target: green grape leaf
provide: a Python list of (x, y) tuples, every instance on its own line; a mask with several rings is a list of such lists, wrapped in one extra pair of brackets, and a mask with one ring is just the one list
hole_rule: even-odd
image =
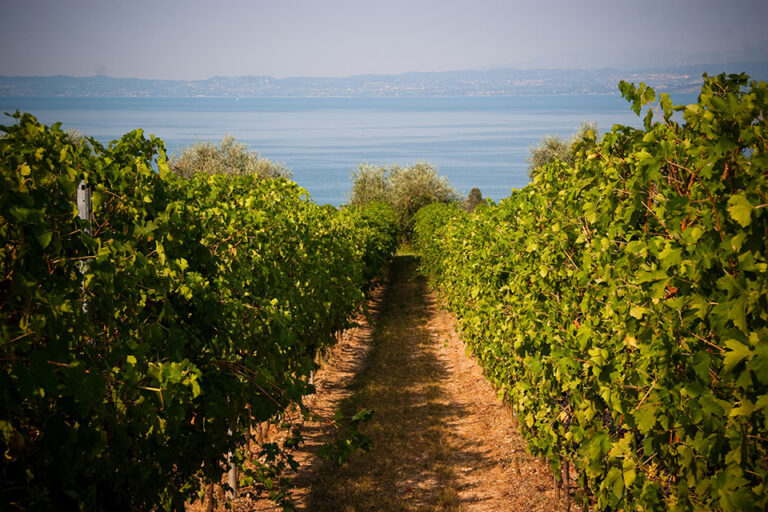
[(733, 371), (734, 367), (751, 355), (751, 351), (749, 347), (734, 339), (730, 339), (725, 342), (725, 346), (729, 349), (725, 353), (724, 359), (723, 372), (729, 372)]
[(753, 206), (742, 194), (736, 194), (729, 199), (728, 204), (728, 211), (731, 217), (739, 223), (742, 227), (746, 227), (750, 225)]

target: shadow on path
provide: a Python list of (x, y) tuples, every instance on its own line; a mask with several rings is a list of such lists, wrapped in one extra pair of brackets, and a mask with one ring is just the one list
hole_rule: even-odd
[(370, 452), (357, 454), (341, 469), (324, 462), (315, 468), (305, 510), (316, 512), (330, 511), (339, 512), (365, 511), (460, 510), (458, 471), (482, 471), (483, 466), (497, 465), (497, 460), (486, 460), (485, 455), (472, 440), (461, 439), (451, 430), (455, 423), (469, 414), (465, 406), (454, 402), (444, 388), (449, 370), (437, 354), (440, 332), (429, 327), (436, 306), (423, 277), (417, 272), (418, 260), (413, 256), (397, 256), (391, 265), (390, 287), (386, 293), (373, 335), (373, 346), (363, 370), (351, 383), (352, 395), (341, 404), (344, 414), (352, 414), (362, 407), (375, 410), (373, 417), (363, 430), (373, 440)]

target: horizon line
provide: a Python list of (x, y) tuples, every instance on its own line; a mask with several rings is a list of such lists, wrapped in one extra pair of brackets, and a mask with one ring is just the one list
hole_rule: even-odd
[(278, 77), (271, 75), (248, 74), (242, 75), (215, 75), (204, 78), (187, 79), (181, 78), (154, 78), (131, 76), (116, 76), (103, 74), (85, 75), (54, 74), (44, 75), (7, 75), (0, 72), (0, 78), (62, 78), (85, 79), (104, 78), (118, 80), (135, 80), (177, 82), (198, 82), (219, 79), (246, 78), (254, 78), (269, 79), (279, 81), (284, 80), (317, 79), (321, 80), (336, 79), (341, 80), (370, 77), (396, 77), (419, 74), (477, 73), (482, 74), (503, 71), (545, 72), (585, 72), (610, 71), (632, 73), (715, 66), (733, 66), (738, 64), (761, 65), (768, 66), (768, 59), (753, 61), (749, 60), (732, 62), (712, 63), (701, 63), (674, 65), (665, 65), (653, 67), (619, 68), (614, 66), (569, 68), (555, 67), (499, 67), (479, 69), (458, 69), (438, 71), (409, 71), (394, 73), (365, 73), (335, 76), (331, 75), (307, 76), (296, 75), (292, 76)]

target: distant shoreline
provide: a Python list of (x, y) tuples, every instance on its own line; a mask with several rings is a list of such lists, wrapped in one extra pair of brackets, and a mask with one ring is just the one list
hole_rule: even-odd
[(164, 96), (158, 95), (154, 96), (84, 95), (50, 95), (46, 96), (28, 95), (0, 95), (0, 97), (7, 100), (20, 99), (129, 99), (146, 100), (150, 99), (165, 100), (171, 99), (188, 100), (202, 99), (235, 100), (254, 100), (263, 99), (267, 100), (278, 99), (337, 99), (341, 100), (350, 99), (372, 100), (379, 99), (464, 99), (505, 98), (521, 98), (526, 97), (535, 98), (558, 97), (576, 97), (593, 96), (600, 97), (621, 96), (617, 88), (617, 92), (571, 93), (547, 93), (515, 94), (461, 95), (413, 95), (371, 96), (359, 95), (355, 96), (309, 95), (305, 96), (291, 95), (230, 96), (232, 95), (208, 96)]
[(392, 75), (363, 75), (339, 78), (329, 77), (276, 78), (264, 76), (217, 77), (201, 80), (165, 80), (111, 77), (102, 75), (89, 77), (55, 76), (0, 76), (0, 97), (13, 97), (196, 98), (349, 98), (449, 97), (552, 96), (618, 95), (618, 81), (643, 82), (660, 91), (671, 93), (699, 93), (703, 73), (716, 74), (745, 72), (754, 79), (768, 80), (768, 61), (698, 65), (628, 71), (609, 68), (593, 70), (575, 69), (535, 69), (531, 70), (503, 69), (483, 71), (419, 72)]

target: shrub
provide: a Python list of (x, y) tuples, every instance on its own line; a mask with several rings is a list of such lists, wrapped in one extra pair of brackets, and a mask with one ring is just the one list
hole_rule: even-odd
[(468, 212), (472, 212), (480, 204), (484, 204), (486, 201), (482, 196), (480, 189), (476, 187), (473, 187), (464, 202), (463, 206), (464, 210)]
[(180, 154), (172, 157), (169, 163), (170, 169), (179, 176), (190, 178), (197, 173), (238, 175), (254, 175), (261, 178), (292, 177), (290, 172), (282, 163), (276, 163), (261, 157), (257, 151), (249, 151), (246, 144), (238, 142), (234, 136), (226, 135), (218, 147), (214, 143), (206, 141), (198, 141), (182, 150)]
[(352, 175), (353, 182), (351, 198), (349, 204), (354, 206), (367, 204), (371, 202), (383, 202), (389, 204), (396, 213), (402, 239), (409, 239), (412, 231), (413, 217), (420, 208), (431, 203), (450, 203), (459, 201), (459, 197), (445, 176), (440, 176), (438, 170), (428, 163), (418, 162), (408, 167), (393, 166), (389, 167), (374, 167), (368, 164), (362, 164)]
[(563, 139), (558, 136), (546, 135), (537, 146), (530, 148), (530, 155), (527, 161), (529, 165), (529, 177), (533, 178), (537, 169), (558, 160), (572, 166), (577, 153), (595, 147), (598, 139), (598, 132), (596, 123), (592, 123), (585, 121), (575, 134), (566, 140)]
[(384, 167), (375, 167), (369, 164), (361, 164), (358, 168), (353, 171), (352, 176), (353, 181), (349, 205), (356, 206), (364, 205), (375, 202), (390, 203), (391, 186), (388, 175), (392, 168)]

